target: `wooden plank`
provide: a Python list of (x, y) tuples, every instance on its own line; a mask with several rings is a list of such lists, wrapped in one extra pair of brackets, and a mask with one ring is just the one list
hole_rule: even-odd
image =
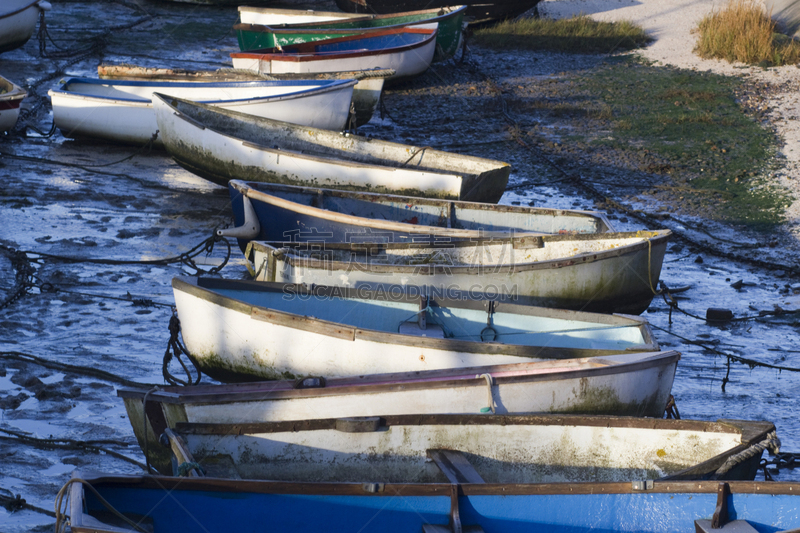
[(480, 475), (459, 450), (429, 449), (427, 452), (428, 457), (431, 458), (452, 484), (473, 483), (485, 483)]

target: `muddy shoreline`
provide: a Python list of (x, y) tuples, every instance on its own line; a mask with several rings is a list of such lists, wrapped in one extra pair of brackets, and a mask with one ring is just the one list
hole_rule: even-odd
[[(652, 324), (661, 347), (683, 352), (673, 390), (682, 417), (695, 419), (742, 418), (774, 421), (785, 451), (800, 451), (800, 427), (796, 398), (800, 385), (798, 373), (728, 362), (726, 354), (777, 366), (800, 369), (800, 301), (800, 277), (790, 268), (798, 263), (796, 249), (741, 229), (722, 226), (638, 196), (629, 186), (646, 179), (655, 184), (664, 176), (647, 170), (664, 162), (643, 152), (623, 161), (617, 153), (585, 152), (559, 141), (553, 130), (581, 125), (547, 123), (525, 112), (525, 103), (537, 98), (570, 96), (562, 90), (549, 96), (543, 80), (563, 80), (604, 63), (606, 57), (493, 52), (472, 45), (469, 61), (438, 64), (418, 80), (386, 89), (384, 111), (359, 130), (362, 134), (506, 161), (514, 168), (503, 203), (606, 211), (620, 230), (671, 228), (720, 253), (675, 238), (669, 247), (661, 278), (670, 287), (690, 287), (673, 298), (680, 310), (671, 309), (664, 298), (656, 297), (643, 316)], [(31, 131), (0, 138), (0, 167), (6, 175), (0, 196), (1, 262), (0, 302), (4, 302), (17, 286), (8, 248), (80, 258), (126, 260), (128, 265), (60, 261), (31, 252), (34, 286), (27, 295), (0, 308), (0, 354), (24, 353), (67, 365), (94, 367), (142, 384), (162, 384), (161, 364), (169, 334), (172, 277), (198, 272), (180, 262), (156, 265), (135, 262), (177, 256), (207, 239), (216, 227), (230, 224), (228, 191), (180, 168), (163, 152), (66, 139), (58, 132), (48, 138)], [(0, 494), (10, 492), (43, 509), (52, 509), (53, 497), (75, 468), (139, 474), (141, 468), (108, 452), (143, 461), (113, 382), (73, 371), (52, 369), (35, 361), (3, 357), (0, 364)], [(80, 45), (110, 26), (131, 24), (149, 15), (148, 21), (114, 33), (104, 46), (85, 56), (41, 58), (35, 36), (24, 48), (0, 56), (0, 74), (33, 89), (26, 123), (45, 133), (53, 122), (46, 98), (47, 89), (66, 75), (95, 76), (98, 63), (126, 63), (184, 68), (219, 68), (228, 66), (228, 54), (238, 48), (229, 28), (236, 20), (236, 10), (174, 4), (70, 1), (56, 3), (46, 19), (51, 36), (64, 48)], [(3, 531), (50, 530), (52, 518), (29, 509), (12, 512), (0, 507)], [(729, 308), (741, 321), (713, 324), (703, 320), (709, 307)], [(248, 274), (236, 248), (221, 275), (236, 279)], [(211, 255), (196, 258), (204, 269), (221, 263), (226, 249), (217, 247)], [(61, 448), (22, 441), (18, 434), (39, 439), (63, 439)], [(776, 480), (800, 480), (799, 470), (782, 470)], [(103, 440), (93, 452), (74, 443)], [(787, 267), (766, 268), (762, 263), (771, 261)], [(615, 199), (631, 210), (616, 209)], [(519, 135), (535, 129), (536, 136)]]

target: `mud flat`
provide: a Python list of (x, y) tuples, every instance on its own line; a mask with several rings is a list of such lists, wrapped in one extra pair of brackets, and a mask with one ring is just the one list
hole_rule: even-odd
[[(19, 493), (29, 504), (49, 511), (56, 493), (75, 467), (135, 473), (142, 459), (115, 388), (121, 382), (81, 372), (78, 366), (98, 368), (125, 380), (148, 384), (162, 384), (161, 365), (169, 334), (172, 276), (197, 272), (179, 261), (153, 265), (147, 261), (178, 256), (208, 238), (216, 227), (230, 223), (227, 191), (179, 168), (164, 153), (128, 147), (42, 136), (29, 129), (27, 137), (18, 132), (0, 139), (0, 165), (4, 179), (0, 201), (0, 267), (0, 302), (7, 302), (19, 287), (20, 264), (9, 249), (81, 258), (79, 263), (29, 253), (33, 289), (0, 309), (0, 496)], [(644, 213), (616, 209), (606, 196), (596, 196), (573, 176), (606, 175), (604, 182), (634, 183), (644, 177), (650, 160), (621, 161), (611, 153), (584, 153), (550, 140), (533, 146), (522, 144), (514, 129), (536, 125), (545, 133), (565, 124), (543, 122), (503, 103), (510, 91), (520, 91), (514, 103), (543, 97), (541, 79), (575, 75), (603, 64), (604, 57), (492, 52), (473, 45), (469, 62), (440, 64), (416, 81), (386, 91), (386, 111), (361, 130), (365, 134), (507, 161), (514, 166), (509, 188), (500, 203), (608, 210), (620, 230), (671, 228), (703, 244), (697, 247), (677, 238), (669, 247), (661, 279), (670, 287), (691, 287), (675, 296), (683, 315), (657, 296), (643, 316), (654, 325), (660, 345), (683, 352), (673, 390), (682, 417), (709, 420), (725, 417), (774, 421), (785, 451), (800, 451), (800, 425), (796, 398), (800, 385), (798, 373), (732, 363), (728, 370), (726, 354), (776, 366), (800, 368), (800, 316), (791, 312), (800, 308), (800, 279), (790, 269), (768, 268), (748, 261), (755, 258), (798, 265), (790, 246), (770, 246), (771, 239), (737, 228), (708, 223), (704, 218), (659, 210), (660, 205), (645, 199), (635, 202), (622, 186), (609, 189), (620, 202)], [(40, 57), (36, 38), (23, 48), (0, 56), (1, 75), (31, 88), (34, 96), (25, 102), (27, 124), (47, 133), (53, 118), (44, 95), (62, 76), (93, 75), (99, 62), (122, 62), (190, 68), (229, 67), (228, 54), (237, 47), (229, 28), (236, 20), (236, 10), (147, 2), (137, 7), (121, 3), (57, 2), (47, 16), (50, 35), (63, 49), (78, 46), (108, 27), (106, 19), (130, 28), (114, 30), (106, 43), (82, 55), (62, 54), (49, 42), (47, 50), (53, 57)], [(2, 531), (50, 530), (53, 520), (42, 512), (0, 509)], [(758, 318), (711, 325), (704, 320), (708, 307), (729, 308), (735, 316)], [(226, 277), (245, 278), (247, 272), (236, 249), (221, 274)], [(205, 270), (219, 264), (227, 250), (218, 244), (210, 255), (195, 258)], [(800, 479), (800, 471), (781, 470), (777, 480)], [(729, 257), (711, 253), (706, 245), (736, 255)]]

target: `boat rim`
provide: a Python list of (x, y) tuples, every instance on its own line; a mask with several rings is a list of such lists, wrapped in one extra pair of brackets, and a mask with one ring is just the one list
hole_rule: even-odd
[[(311, 267), (328, 271), (352, 271), (382, 273), (414, 273), (423, 275), (486, 272), (505, 274), (541, 270), (555, 269), (582, 264), (587, 264), (636, 253), (646, 248), (652, 254), (652, 249), (666, 244), (671, 236), (671, 231), (667, 229), (609, 233), (541, 235), (512, 238), (489, 238), (484, 240), (447, 242), (442, 246), (420, 246), (413, 243), (397, 243), (401, 245), (406, 244), (409, 249), (418, 247), (429, 251), (446, 250), (451, 246), (456, 247), (474, 246), (476, 248), (489, 244), (504, 244), (509, 242), (515, 250), (519, 244), (540, 242), (542, 246), (531, 246), (537, 248), (543, 247), (545, 242), (574, 241), (592, 241), (622, 239), (640, 239), (635, 242), (598, 251), (584, 252), (579, 254), (538, 261), (506, 263), (464, 264), (447, 264), (439, 263), (394, 265), (390, 263), (382, 263), (373, 257), (364, 262), (352, 262), (313, 258), (292, 253), (291, 246), (277, 248), (268, 241), (253, 240), (247, 245), (254, 250), (258, 249), (288, 263), (293, 266)], [(351, 243), (352, 248), (365, 247), (382, 248), (380, 244), (363, 244)], [(301, 242), (282, 243), (280, 244), (300, 246), (310, 244)], [(518, 249), (524, 250), (524, 245)]]
[[(672, 350), (623, 355), (640, 356), (632, 360), (622, 362), (610, 361), (615, 356), (542, 361), (423, 371), (362, 375), (364, 376), (325, 379), (325, 385), (321, 387), (298, 388), (298, 380), (264, 381), (215, 385), (198, 385), (189, 389), (179, 386), (160, 387), (156, 390), (134, 387), (122, 387), (117, 389), (117, 396), (123, 398), (142, 399), (146, 396), (148, 401), (172, 404), (191, 404), (198, 405), (298, 398), (391, 392), (396, 387), (402, 387), (403, 391), (460, 387), (486, 387), (486, 375), (497, 385), (546, 381), (556, 381), (618, 374), (673, 364), (679, 362), (681, 354)], [(553, 369), (553, 371), (537, 372), (540, 368)]]
[[(421, 204), (443, 208), (458, 207), (476, 209), (490, 209), (501, 212), (513, 212), (534, 213), (546, 216), (560, 216), (571, 215), (594, 220), (608, 228), (612, 226), (604, 213), (587, 211), (500, 205), (481, 202), (474, 202), (459, 200), (440, 200), (428, 198), (365, 192), (359, 192), (276, 184), (264, 184), (230, 179), (229, 186), (249, 198), (295, 212), (327, 220), (364, 225), (363, 221), (368, 220), (368, 227), (401, 231), (411, 234), (445, 234), (452, 236), (474, 237), (478, 230), (472, 230), (434, 226), (425, 226), (393, 221), (372, 219), (300, 204), (259, 190), (259, 186), (268, 187), (273, 190), (306, 194), (351, 198), (362, 197), (371, 202), (389, 202)], [(508, 231), (488, 231), (483, 234), (490, 237), (508, 237)], [(542, 236), (544, 232), (519, 232), (518, 236)], [(665, 232), (670, 230), (654, 230)]]
[[(235, 87), (253, 87), (273, 85), (290, 87), (294, 85), (313, 85), (313, 87), (271, 96), (227, 99), (203, 100), (198, 102), (211, 105), (218, 104), (232, 105), (241, 104), (255, 104), (267, 102), (290, 100), (342, 90), (357, 85), (358, 79), (333, 80), (272, 80), (237, 82), (206, 82), (208, 87), (216, 88)], [(198, 82), (127, 80), (117, 80), (86, 78), (71, 78), (61, 81), (57, 87), (50, 89), (48, 93), (51, 97), (56, 96), (102, 102), (121, 102), (149, 106), (153, 100), (145, 97), (137, 98), (109, 97), (71, 91), (64, 88), (71, 83), (85, 83), (93, 85), (116, 85), (140, 87), (145, 86), (159, 86), (164, 89), (174, 88), (198, 88)], [(153, 94), (162, 94), (154, 90)], [(166, 98), (172, 98), (167, 95), (162, 95)]]
[[(173, 291), (180, 291), (227, 309), (248, 315), (251, 320), (263, 321), (284, 327), (352, 341), (359, 340), (378, 343), (470, 353), (494, 354), (541, 359), (567, 359), (596, 356), (608, 356), (627, 351), (658, 351), (658, 346), (645, 319), (635, 316), (616, 314), (612, 315), (539, 307), (504, 301), (501, 296), (496, 300), (455, 299), (443, 298), (433, 300), (436, 307), (482, 310), (496, 312), (508, 312), (516, 314), (590, 322), (599, 326), (632, 327), (639, 329), (643, 343), (624, 349), (568, 348), (467, 340), (463, 339), (426, 337), (381, 330), (368, 329), (248, 303), (217, 291), (226, 287), (276, 293), (347, 298), (362, 300), (381, 300), (376, 297), (381, 291), (317, 285), (310, 287), (298, 284), (208, 278), (174, 277), (172, 281)], [(391, 291), (383, 291), (383, 298), (391, 296), (392, 300), (418, 304), (421, 299), (403, 294), (395, 294)], [(497, 310), (498, 305), (511, 309)]]

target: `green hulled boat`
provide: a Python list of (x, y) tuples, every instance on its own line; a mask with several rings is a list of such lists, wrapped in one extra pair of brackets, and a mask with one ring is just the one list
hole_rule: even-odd
[[(355, 35), (372, 31), (405, 26), (438, 23), (438, 31), (434, 61), (441, 61), (452, 57), (459, 48), (463, 35), (464, 14), (467, 6), (450, 7), (383, 15), (355, 15), (345, 16), (339, 12), (336, 19), (326, 21), (297, 23), (271, 22), (269, 9), (262, 9), (255, 13), (242, 14), (243, 23), (235, 24), (240, 50), (249, 51), (272, 48), (313, 41)], [(279, 10), (279, 18), (273, 20), (286, 21), (287, 17), (284, 10)], [(307, 12), (297, 11), (301, 16)]]

